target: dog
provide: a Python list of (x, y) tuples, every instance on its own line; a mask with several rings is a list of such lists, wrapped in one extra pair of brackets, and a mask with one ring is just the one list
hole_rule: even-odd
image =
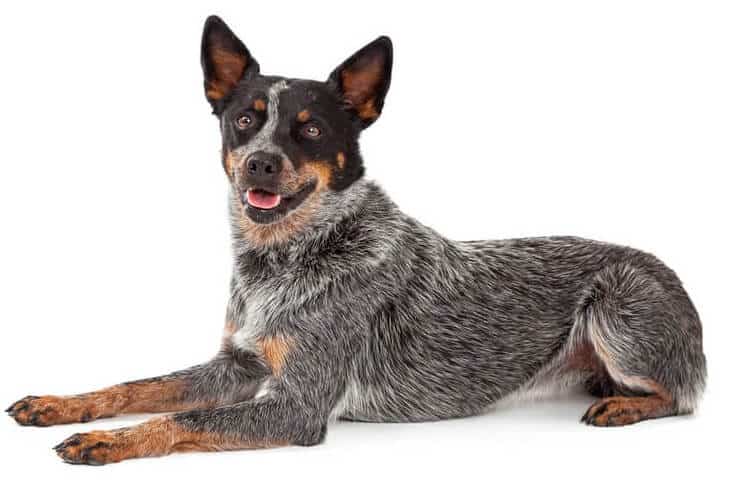
[(530, 396), (548, 385), (583, 385), (596, 399), (581, 420), (592, 426), (621, 426), (655, 418), (692, 413), (703, 391), (707, 375), (699, 316), (676, 274), (652, 255), (626, 247), (572, 237), (554, 237), (491, 241), (453, 242), (401, 212), (376, 184), (366, 179), (358, 142), (360, 133), (379, 118), (390, 83), (393, 57), (391, 41), (385, 36), (372, 41), (336, 68), (325, 82), (260, 75), (258, 62), (222, 20), (212, 15), (205, 23), (201, 48), (205, 95), (220, 123), (223, 167), (231, 187), (229, 196), (234, 265), (221, 350), (209, 362), (163, 376), (126, 383), (77, 396), (27, 396), (7, 409), (18, 424), (41, 426), (82, 422), (129, 413), (170, 413), (127, 428), (75, 434), (55, 447), (59, 456), (68, 463), (96, 465), (179, 452), (317, 445), (325, 439), (329, 419), (381, 422), (413, 422), (478, 415), (502, 399)]

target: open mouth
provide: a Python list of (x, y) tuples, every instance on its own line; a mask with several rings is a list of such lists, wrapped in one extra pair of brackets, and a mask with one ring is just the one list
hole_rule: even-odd
[(310, 195), (315, 188), (315, 182), (310, 182), (294, 194), (287, 196), (271, 192), (266, 190), (253, 187), (241, 193), (241, 200), (245, 207), (246, 214), (254, 221), (261, 224), (271, 223), (277, 221), (296, 208)]
[(246, 193), (246, 200), (248, 204), (261, 210), (267, 210), (275, 208), (282, 203), (282, 197), (278, 194), (271, 193), (267, 191), (258, 189), (249, 189)]

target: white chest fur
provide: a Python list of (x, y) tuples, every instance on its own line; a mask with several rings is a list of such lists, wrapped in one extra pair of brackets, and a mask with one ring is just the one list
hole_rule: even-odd
[(271, 294), (267, 294), (260, 291), (255, 291), (250, 294), (246, 300), (243, 313), (237, 319), (240, 327), (232, 336), (232, 344), (238, 349), (249, 351), (257, 351), (257, 342), (264, 334), (272, 316), (274, 304), (274, 298)]

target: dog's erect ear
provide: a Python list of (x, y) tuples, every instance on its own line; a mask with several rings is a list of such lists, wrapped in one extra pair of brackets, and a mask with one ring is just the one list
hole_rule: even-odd
[(204, 27), (201, 48), (201, 59), (204, 75), (204, 84), (206, 96), (216, 111), (217, 102), (225, 98), (242, 79), (249, 78), (259, 73), (259, 65), (249, 52), (246, 47), (220, 18), (216, 16), (210, 16), (206, 21)]
[(328, 82), (340, 95), (348, 109), (356, 115), (364, 128), (376, 120), (381, 112), (390, 83), (393, 55), (391, 40), (387, 36), (382, 36), (365, 46), (349, 58), (331, 73)]

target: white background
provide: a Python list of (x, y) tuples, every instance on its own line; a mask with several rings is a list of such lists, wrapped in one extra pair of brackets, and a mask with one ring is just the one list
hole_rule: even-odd
[(227, 2), (90, 4), (11, 2), (0, 7), (0, 138), (0, 324), (2, 328), (0, 401), (7, 404), (26, 394), (67, 394), (182, 368), (209, 358), (218, 346), (227, 296), (230, 263), (224, 175), (220, 163), (217, 125), (204, 98), (199, 63), (199, 38), (205, 16), (218, 12), (242, 38), (267, 73), (323, 80), (340, 61), (379, 34), (390, 34), (395, 45), (394, 81), (382, 117), (361, 139), (369, 176), (380, 182), (404, 210), (455, 240), (569, 234), (632, 245), (655, 253), (679, 273), (702, 316), (710, 376), (707, 394), (696, 416), (654, 421), (619, 429), (588, 428), (577, 421), (592, 400), (583, 395), (537, 402), (470, 419), (415, 425), (332, 424), (324, 446), (215, 454), (187, 454), (94, 468), (64, 465), (49, 448), (76, 431), (120, 426), (146, 418), (137, 416), (79, 426), (28, 429), (0, 419), (0, 456), (4, 486), (15, 479), (34, 486), (117, 487), (163, 483), (170, 487), (259, 486), (387, 487), (408, 485), (519, 487), (529, 484), (606, 487), (619, 485), (709, 487), (730, 482), (721, 465), (728, 460), (730, 360), (730, 164), (732, 160), (732, 19), (728, 2), (621, 1), (607, 2), (480, 2), (432, 6), (415, 2), (256, 2)]

